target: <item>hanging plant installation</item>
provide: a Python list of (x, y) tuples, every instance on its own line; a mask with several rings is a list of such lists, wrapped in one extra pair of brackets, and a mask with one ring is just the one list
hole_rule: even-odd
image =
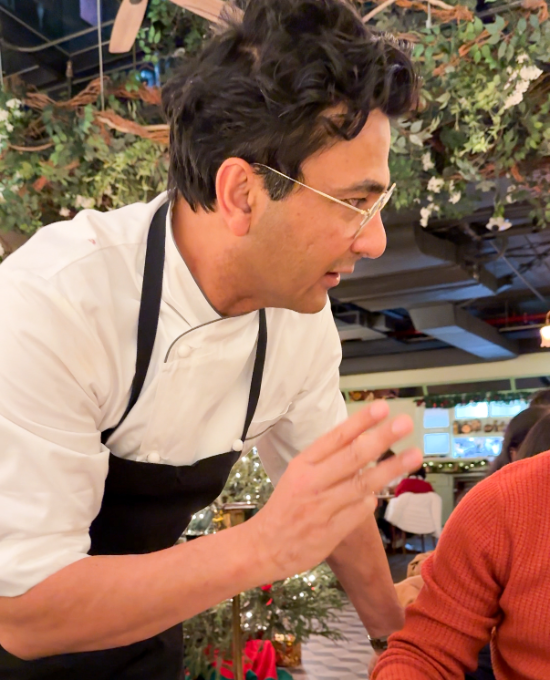
[[(410, 41), (423, 83), (418, 110), (393, 123), (390, 167), (397, 189), (392, 200), (395, 210), (415, 210), (419, 224), (429, 229), (441, 218), (458, 219), (474, 213), (482, 193), (492, 196), (494, 211), (486, 226), (492, 230), (506, 230), (512, 224), (506, 212), (511, 203), (527, 202), (540, 229), (550, 221), (550, 205), (546, 198), (550, 190), (550, 33), (547, 4), (542, 0), (522, 0), (477, 17), (474, 0), (452, 5), (441, 0), (400, 0), (380, 2), (357, 3), (368, 27), (393, 33)], [(158, 90), (143, 87), (132, 73), (124, 83), (105, 83), (105, 111), (98, 105), (99, 92), (95, 83), (69, 102), (54, 102), (37, 94), (18, 90), (0, 92), (0, 228), (30, 234), (44, 224), (69, 217), (82, 208), (112, 209), (130, 202), (147, 200), (166, 187), (167, 164), (165, 150), (168, 137), (160, 109)], [(175, 53), (195, 52), (208, 32), (208, 22), (165, 0), (150, 0), (137, 39), (140, 49), (169, 68)]]

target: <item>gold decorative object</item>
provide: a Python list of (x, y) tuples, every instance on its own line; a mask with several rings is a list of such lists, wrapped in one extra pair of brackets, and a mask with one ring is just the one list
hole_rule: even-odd
[(257, 505), (245, 502), (235, 502), (231, 503), (227, 503), (222, 506), (223, 520), (223, 524), (226, 529), (240, 524), (249, 519), (253, 512), (253, 511), (257, 509)]
[(296, 668), (302, 665), (302, 656), (301, 643), (296, 641), (294, 634), (274, 634), (272, 642), (275, 649), (276, 657), (276, 665), (279, 666), (289, 668)]
[[(238, 594), (232, 599), (232, 634), (233, 638), (232, 643), (233, 668), (235, 680), (244, 680), (242, 658), (243, 642), (242, 644), (241, 614), (240, 595)], [(243, 523), (247, 519), (246, 513), (255, 510), (257, 506), (253, 504), (236, 502), (222, 505), (223, 521), (223, 526), (227, 528)]]

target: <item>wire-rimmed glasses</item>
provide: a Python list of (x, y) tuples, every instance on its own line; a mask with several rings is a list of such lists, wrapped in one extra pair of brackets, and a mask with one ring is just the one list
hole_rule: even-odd
[(358, 238), (366, 224), (379, 212), (386, 206), (396, 187), (395, 182), (383, 193), (379, 197), (369, 209), (364, 210), (351, 205), (345, 201), (338, 199), (299, 181), (294, 179), (279, 171), (267, 165), (259, 163), (254, 163), (254, 165), (265, 168), (292, 182), (312, 191), (321, 196), (346, 207), (362, 215), (362, 218), (358, 228), (353, 237), (354, 240)]

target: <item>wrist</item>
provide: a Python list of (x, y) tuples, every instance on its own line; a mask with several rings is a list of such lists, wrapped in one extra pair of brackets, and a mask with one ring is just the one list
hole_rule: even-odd
[(388, 647), (388, 636), (374, 637), (368, 634), (368, 638), (374, 651), (379, 654), (386, 650)]
[(246, 555), (245, 559), (248, 566), (249, 573), (254, 575), (255, 586), (270, 583), (285, 577), (278, 573), (269, 542), (264, 539), (262, 527), (258, 525), (255, 516), (232, 530), (240, 529), (241, 535), (241, 545), (245, 546), (244, 552)]

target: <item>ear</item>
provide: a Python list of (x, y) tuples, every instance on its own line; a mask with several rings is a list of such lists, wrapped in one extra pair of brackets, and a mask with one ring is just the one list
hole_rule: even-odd
[(218, 211), (229, 229), (236, 236), (245, 236), (249, 232), (251, 224), (252, 210), (255, 200), (255, 190), (258, 185), (256, 176), (250, 164), (239, 158), (231, 158), (224, 161), (220, 167), (216, 177), (216, 191)]

